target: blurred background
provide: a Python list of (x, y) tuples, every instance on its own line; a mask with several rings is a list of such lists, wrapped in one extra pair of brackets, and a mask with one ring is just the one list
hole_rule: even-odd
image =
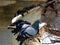
[(23, 8), (32, 4), (35, 4), (39, 2), (45, 2), (47, 0), (0, 0), (0, 45), (19, 45), (19, 42), (16, 41), (14, 36), (12, 35), (11, 30), (8, 30), (7, 27), (11, 22), (11, 20), (18, 9), (22, 10)]
[[(20, 9), (20, 10), (24, 7), (28, 6), (35, 3), (41, 2), (45, 2), (47, 0), (27, 0), (29, 1), (25, 0), (0, 0), (0, 26), (2, 27), (3, 26), (4, 27), (8, 25), (13, 17), (17, 10)], [(2, 24), (2, 22), (3, 22), (3, 23)]]

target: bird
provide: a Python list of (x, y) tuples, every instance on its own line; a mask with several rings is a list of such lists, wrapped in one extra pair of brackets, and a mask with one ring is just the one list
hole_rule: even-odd
[(22, 45), (22, 44), (26, 39), (31, 38), (37, 35), (39, 27), (39, 25), (40, 21), (38, 20), (37, 20), (30, 26), (25, 27), (27, 28), (21, 28), (21, 31), (20, 31), (18, 36), (17, 36), (16, 40), (20, 41), (20, 45)]
[(19, 32), (20, 29), (21, 31), (21, 29), (24, 24), (31, 25), (31, 23), (27, 21), (22, 21), (20, 20), (15, 23), (16, 27), (12, 32), (12, 33), (16, 33), (15, 34)]

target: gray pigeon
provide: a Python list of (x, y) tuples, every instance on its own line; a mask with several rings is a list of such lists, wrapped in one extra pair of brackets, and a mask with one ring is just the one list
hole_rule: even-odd
[(37, 29), (39, 29), (39, 25), (40, 21), (38, 20), (36, 20), (32, 25), (24, 29), (22, 29), (22, 30), (19, 35), (20, 35), (20, 42), (21, 40), (20, 45), (22, 45), (22, 44), (26, 39), (36, 36), (36, 34), (37, 34), (39, 30)]

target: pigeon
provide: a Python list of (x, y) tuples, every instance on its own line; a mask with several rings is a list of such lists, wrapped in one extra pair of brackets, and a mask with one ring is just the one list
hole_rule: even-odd
[(37, 35), (39, 27), (39, 25), (40, 21), (38, 20), (37, 20), (30, 26), (25, 27), (27, 28), (21, 28), (21, 32), (20, 30), (19, 35), (16, 39), (20, 41), (20, 45), (22, 45), (22, 44), (26, 39), (31, 38)]
[(24, 24), (31, 25), (31, 23), (27, 21), (20, 20), (16, 22), (13, 24), (17, 27), (15, 29), (10, 32), (14, 33), (15, 36), (19, 31), (20, 29), (21, 31), (21, 29)]

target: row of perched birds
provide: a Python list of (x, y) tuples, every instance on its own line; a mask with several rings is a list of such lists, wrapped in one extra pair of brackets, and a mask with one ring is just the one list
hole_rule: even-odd
[(28, 14), (28, 11), (36, 7), (41, 6), (43, 6), (39, 3), (35, 5), (34, 4), (23, 8), (22, 10), (18, 10), (15, 15), (14, 17), (20, 14), (23, 16), (24, 16), (24, 13), (27, 12)]
[[(7, 27), (10, 29), (14, 29), (12, 30), (12, 34), (13, 32), (15, 36), (18, 32), (19, 33), (16, 39), (18, 41), (20, 41), (20, 45), (22, 45), (22, 44), (26, 39), (36, 36), (39, 30), (39, 24), (40, 22), (41, 21), (37, 20), (32, 24), (30, 22), (22, 20), (19, 20), (15, 21), (14, 20), (15, 17), (15, 19), (18, 19), (19, 14), (20, 15), (23, 17), (24, 17), (24, 13), (27, 12), (28, 14), (28, 11), (38, 6), (40, 6), (40, 4), (36, 4), (38, 5), (32, 5), (28, 7), (23, 8), (22, 10), (18, 10), (15, 15), (14, 17), (12, 20), (13, 21), (14, 21), (13, 23)], [(15, 28), (12, 27), (16, 26), (15, 27)]]

